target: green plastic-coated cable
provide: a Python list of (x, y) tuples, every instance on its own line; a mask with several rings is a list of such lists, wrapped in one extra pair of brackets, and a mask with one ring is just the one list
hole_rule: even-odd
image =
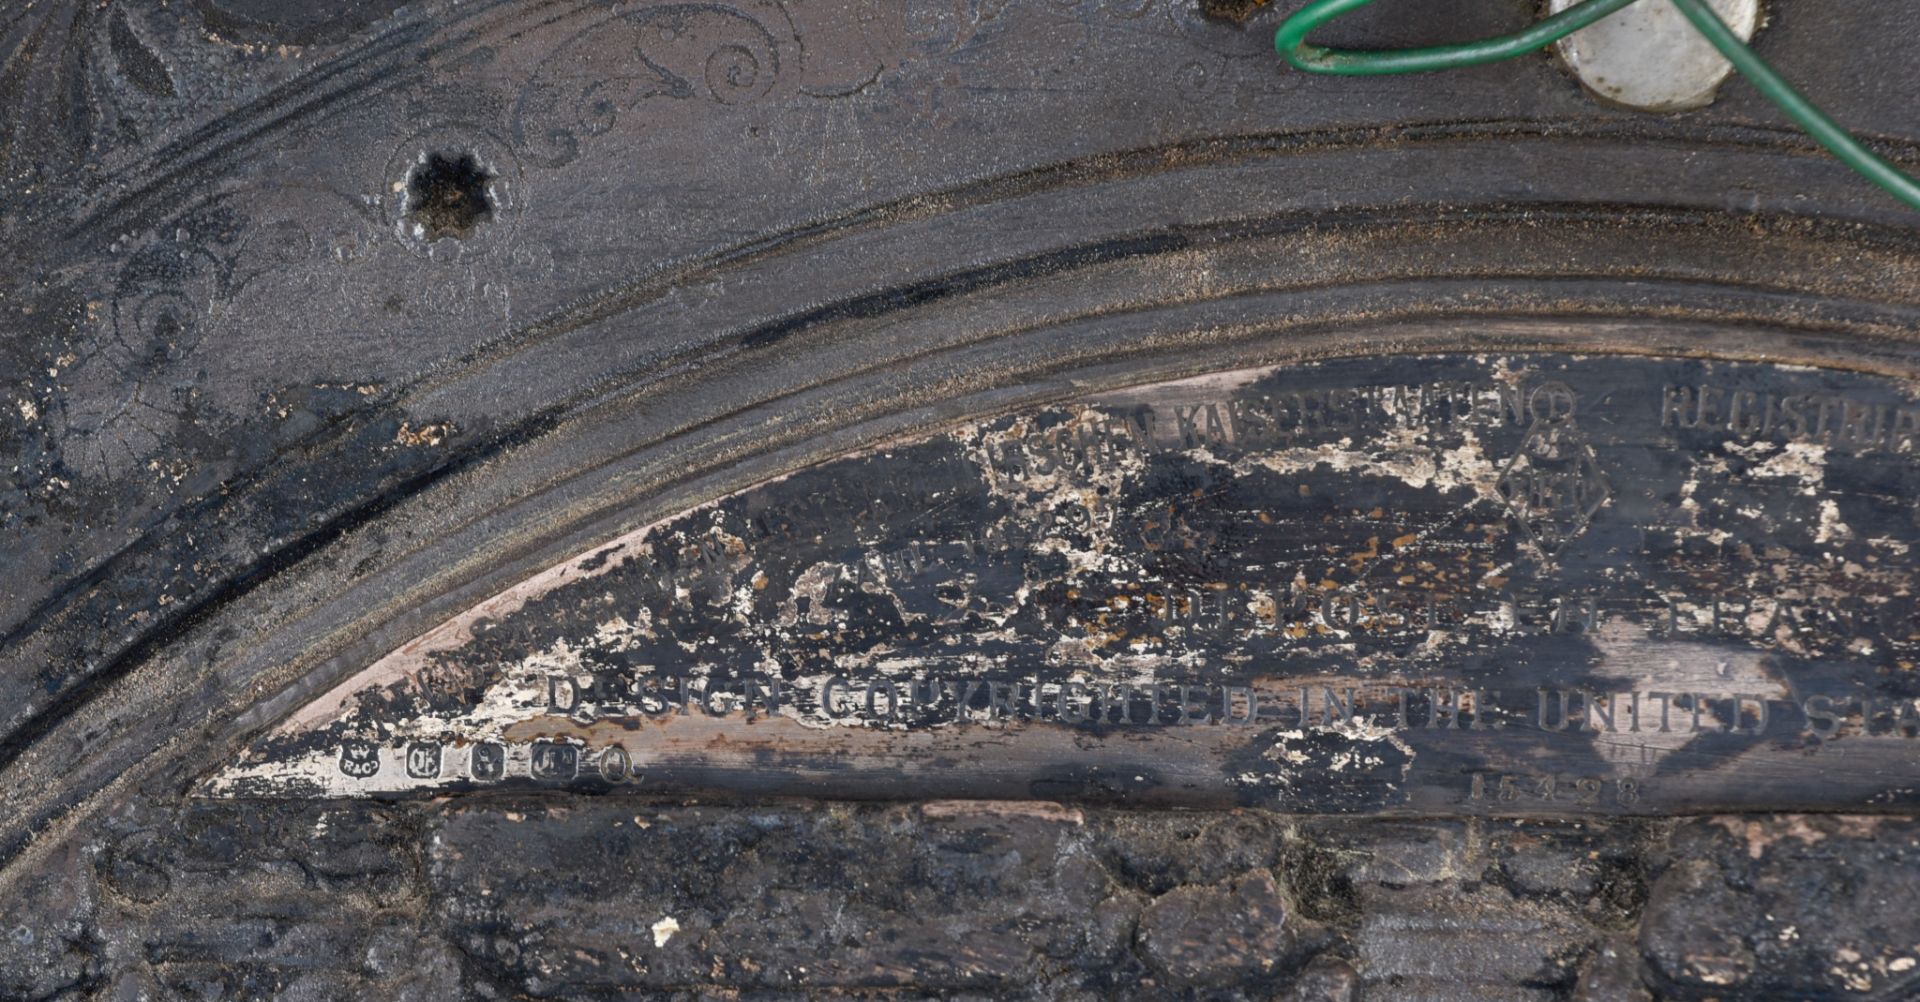
[(1304, 38), (1323, 24), (1369, 4), (1375, 0), (1316, 0), (1287, 19), (1276, 32), (1275, 47), (1292, 66), (1310, 72), (1339, 75), (1376, 75), (1423, 72), (1458, 68), (1500, 61), (1534, 52), (1625, 7), (1637, 0), (1585, 0), (1513, 34), (1459, 44), (1399, 50), (1340, 50), (1311, 45)]
[[(1314, 0), (1284, 21), (1274, 36), (1276, 49), (1295, 68), (1313, 73), (1356, 76), (1427, 72), (1496, 62), (1532, 53), (1625, 7), (1638, 0), (1585, 0), (1513, 34), (1459, 44), (1396, 50), (1340, 50), (1311, 45), (1305, 37), (1317, 28), (1375, 0)], [(1871, 151), (1799, 93), (1738, 37), (1703, 0), (1671, 0), (1678, 10), (1756, 88), (1841, 161), (1913, 209), (1920, 210), (1920, 184)]]
[(1920, 183), (1875, 154), (1803, 96), (1743, 42), (1704, 0), (1672, 0), (1674, 5), (1750, 83), (1838, 159), (1909, 206), (1920, 210)]

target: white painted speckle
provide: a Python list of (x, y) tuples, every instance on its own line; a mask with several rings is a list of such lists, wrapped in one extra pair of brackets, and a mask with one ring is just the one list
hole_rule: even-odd
[(1841, 520), (1837, 503), (1831, 499), (1823, 499), (1820, 504), (1820, 521), (1819, 528), (1814, 538), (1815, 542), (1821, 544), (1849, 539), (1853, 534), (1852, 529)]

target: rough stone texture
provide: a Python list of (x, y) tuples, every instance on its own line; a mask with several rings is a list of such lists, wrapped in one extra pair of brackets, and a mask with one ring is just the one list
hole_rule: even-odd
[[(63, 866), (48, 868), (8, 903), (1, 967), (8, 998), (474, 998), (590, 999), (613, 993), (923, 992), (946, 995), (1154, 998), (1182, 995), (1313, 1000), (1402, 999), (1905, 998), (1920, 928), (1907, 882), (1920, 824), (1862, 817), (1718, 818), (1676, 823), (1295, 824), (1231, 814), (1181, 816), (974, 802), (892, 807), (639, 805), (598, 800), (374, 807), (305, 805), (265, 813), (246, 803), (201, 805), (81, 842)], [(1591, 877), (1593, 847), (1636, 848), (1649, 869)], [(1266, 862), (1195, 850), (1215, 843), (1266, 852)], [(1169, 872), (1138, 869), (1155, 852), (1184, 861)], [(172, 879), (128, 878), (130, 858)], [(1443, 866), (1408, 867), (1414, 844)], [(1528, 867), (1543, 878), (1523, 886), (1507, 874)]]
[(1151, 965), (1166, 978), (1178, 983), (1249, 981), (1273, 972), (1286, 957), (1294, 931), (1289, 927), (1286, 905), (1270, 871), (1258, 870), (1242, 875), (1227, 886), (1181, 886), (1156, 897), (1140, 916), (1139, 941)]
[(448, 932), (481, 972), (528, 993), (564, 993), (628, 985), (661, 987), (730, 983), (753, 988), (808, 986), (877, 987), (918, 984), (954, 989), (993, 988), (1043, 979), (1046, 969), (1065, 960), (1094, 961), (1121, 953), (1123, 927), (1086, 918), (1124, 906), (1110, 901), (1120, 889), (1088, 853), (1079, 824), (1001, 812), (989, 805), (928, 830), (915, 830), (911, 813), (664, 811), (597, 805), (530, 814), (459, 810), (438, 833), (428, 868)]
[(1641, 938), (1654, 974), (1674, 989), (1779, 995), (1909, 997), (1920, 985), (1920, 942), (1910, 933), (1912, 905), (1920, 891), (1920, 830), (1910, 821), (1872, 818), (1794, 817), (1768, 820), (1731, 818), (1686, 826), (1666, 848), (1672, 862), (1653, 884)]
[[(631, 529), (797, 466), (945, 424), (1078, 392), (1312, 357), (1434, 350), (1640, 351), (1754, 357), (1915, 377), (1920, 271), (1913, 217), (1819, 153), (1740, 83), (1697, 114), (1644, 118), (1595, 104), (1545, 56), (1423, 80), (1314, 81), (1277, 68), (1269, 33), (1291, 4), (1246, 5), (1144, 0), (666, 4), (42, 0), (0, 6), (0, 999), (20, 1000), (922, 997), (1402, 999), (1898, 999), (1917, 993), (1916, 822), (1898, 818), (1780, 816), (1574, 823), (1336, 819), (1035, 806), (660, 801), (564, 795), (386, 803), (197, 802), (186, 791), (310, 696), (497, 589)], [(1904, 164), (1916, 161), (1910, 3), (1776, 0), (1761, 51)], [(1333, 43), (1407, 43), (1510, 31), (1537, 13), (1529, 1), (1382, 5), (1328, 33)], [(486, 217), (421, 213), (432, 154), (468, 155), (499, 182)]]

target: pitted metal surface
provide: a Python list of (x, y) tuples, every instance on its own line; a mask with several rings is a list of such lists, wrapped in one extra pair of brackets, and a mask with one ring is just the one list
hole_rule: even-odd
[(634, 532), (543, 572), (411, 641), (297, 711), (206, 790), (226, 796), (361, 796), (519, 787), (911, 797), (1103, 798), (1136, 803), (1453, 814), (1683, 813), (1735, 809), (1906, 809), (1920, 775), (1920, 712), (1898, 679), (1916, 646), (1914, 459), (1920, 448), (1920, 406), (1898, 382), (1810, 368), (1620, 357), (1501, 355), (1367, 359), (1235, 372), (1140, 387), (984, 421), (811, 467)]
[[(1736, 82), (1697, 112), (1649, 116), (1598, 103), (1548, 55), (1433, 78), (1326, 81), (1281, 70), (1270, 32), (1292, 6), (1125, 0), (970, 2), (38, 2), (0, 9), (0, 891), (0, 997), (29, 999), (956, 996), (1357, 999), (1908, 998), (1915, 993), (1910, 554), (1920, 255), (1913, 225)], [(1838, 118), (1910, 167), (1919, 94), (1904, 4), (1773, 2), (1755, 46)], [(1530, 2), (1373, 8), (1329, 33), (1329, 44), (1396, 44), (1507, 32), (1539, 14)]]

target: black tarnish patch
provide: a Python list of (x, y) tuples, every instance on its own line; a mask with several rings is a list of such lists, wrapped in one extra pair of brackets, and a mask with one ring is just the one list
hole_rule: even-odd
[(1343, 360), (1150, 386), (983, 420), (913, 442), (820, 464), (598, 547), (403, 648), (304, 710), (206, 787), (208, 792), (255, 796), (401, 796), (502, 788), (885, 797), (1041, 797), (1174, 805), (1247, 804), (1296, 811), (1553, 815), (1744, 809), (1906, 809), (1920, 786), (1920, 610), (1914, 594), (1920, 411), (1908, 387), (1867, 375), (1692, 360), (1518, 355)]

